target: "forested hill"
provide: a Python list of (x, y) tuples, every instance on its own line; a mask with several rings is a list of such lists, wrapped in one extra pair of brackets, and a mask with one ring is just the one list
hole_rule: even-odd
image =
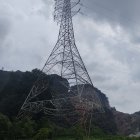
[[(16, 116), (17, 113), (23, 103), (29, 92), (33, 84), (36, 80), (38, 76), (39, 73), (41, 73), (39, 70), (35, 69), (30, 72), (29, 71), (25, 72), (18, 71), (14, 72), (10, 71), (0, 71), (0, 112), (9, 116)], [(107, 97), (100, 91), (96, 88), (94, 88), (96, 93), (97, 91), (100, 97), (101, 97), (102, 101), (105, 106), (109, 107), (109, 103)]]
[(0, 71), (0, 112), (4, 114), (10, 116), (8, 117), (15, 116), (16, 116), (19, 109), (23, 103), (29, 92), (31, 87), (36, 79), (37, 79), (37, 75), (39, 72), (38, 70), (34, 70), (31, 72), (27, 72), (15, 71), (17, 72)]
[[(29, 93), (30, 90), (33, 84), (36, 80), (38, 76), (41, 72), (39, 70), (35, 69), (30, 72), (29, 71), (25, 72), (17, 71), (16, 72), (10, 71), (4, 71), (0, 70), (0, 113), (2, 113), (10, 118), (12, 118), (16, 116), (21, 106)], [(132, 134), (139, 133), (140, 127), (140, 112), (133, 114), (132, 115), (119, 112), (114, 109), (111, 109), (107, 98), (106, 95), (101, 92), (101, 91), (94, 87), (95, 92), (97, 92), (101, 99), (103, 104), (104, 104), (106, 113), (102, 114), (97, 115), (99, 116), (94, 115), (94, 121), (93, 119), (94, 124), (103, 130), (108, 133), (114, 134), (117, 133), (123, 135), (127, 135)]]
[[(21, 106), (29, 93), (30, 90), (33, 84), (36, 80), (40, 71), (36, 69), (35, 69), (30, 72), (29, 71), (25, 72), (18, 71), (14, 72), (10, 71), (0, 71), (0, 112), (6, 115), (10, 118), (15, 117), (17, 114)], [(100, 127), (106, 131), (110, 133), (116, 133), (116, 128), (114, 120), (113, 113), (109, 110), (111, 109), (107, 109), (108, 108), (110, 107), (107, 97), (101, 91), (96, 88), (94, 88), (95, 92), (97, 92), (99, 95), (101, 99), (105, 107), (106, 105), (107, 113), (103, 115), (103, 114), (98, 117), (99, 116), (94, 116), (94, 121), (96, 125)]]

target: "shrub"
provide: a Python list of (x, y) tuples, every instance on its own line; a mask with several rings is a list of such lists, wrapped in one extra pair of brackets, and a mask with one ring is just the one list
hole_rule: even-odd
[(52, 131), (51, 129), (47, 128), (41, 128), (36, 135), (35, 134), (34, 140), (46, 140), (46, 139), (51, 137)]

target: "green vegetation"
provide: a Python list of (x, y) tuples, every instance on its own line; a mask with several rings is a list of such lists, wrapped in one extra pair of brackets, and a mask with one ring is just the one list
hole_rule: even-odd
[[(83, 140), (140, 140), (140, 138), (136, 138), (122, 137), (117, 137), (113, 136), (115, 137), (111, 136), (107, 137), (109, 136), (105, 137), (101, 138), (103, 137), (93, 138), (95, 137), (89, 138), (83, 138)], [(62, 138), (57, 138), (51, 140), (76, 140), (78, 139), (74, 138), (60, 137)], [(79, 138), (79, 140), (80, 140), (80, 139)]]
[[(140, 138), (135, 138), (121, 137), (117, 137), (113, 136), (115, 137), (111, 136), (109, 136), (102, 138), (103, 137), (93, 138), (86, 138), (83, 140), (140, 140)], [(53, 139), (56, 140), (77, 140), (74, 138), (60, 138), (58, 139)]]
[(18, 120), (14, 119), (12, 120), (8, 119), (8, 117), (2, 114), (0, 114), (0, 140), (6, 140), (23, 139), (28, 140), (26, 139), (35, 140), (48, 140), (46, 139), (53, 140), (140, 140), (140, 138), (131, 138), (127, 137), (115, 136), (109, 135), (107, 134), (97, 127), (94, 128), (91, 133), (91, 137), (89, 138), (85, 137), (85, 132), (80, 125), (75, 126), (71, 128), (64, 128), (56, 125), (48, 121), (48, 119), (44, 117), (41, 119), (37, 121), (32, 120), (28, 119)]
[[(140, 140), (140, 138), (132, 138), (116, 136), (117, 129), (115, 123), (113, 114), (109, 109), (105, 108), (105, 113), (99, 115), (95, 113), (93, 116), (92, 124), (91, 129), (91, 135), (90, 139), (85, 137), (86, 134), (84, 128), (79, 125), (69, 128), (64, 121), (63, 127), (58, 126), (58, 122), (56, 118), (55, 123), (52, 123), (48, 118), (43, 116), (42, 114), (38, 114), (38, 115), (33, 117), (33, 120), (27, 118), (22, 120), (19, 120), (15, 119), (18, 112), (20, 108), (28, 94), (40, 71), (35, 69), (31, 72), (22, 72), (18, 71), (16, 72), (12, 72), (0, 71), (0, 126), (0, 140), (25, 140), (48, 140), (102, 140)], [(104, 104), (109, 104), (107, 99), (105, 95), (95, 88), (96, 92), (98, 92), (104, 102)], [(50, 96), (47, 94), (42, 96), (44, 97), (43, 98), (47, 96)], [(47, 78), (50, 79), (49, 75)], [(53, 79), (52, 76), (51, 79)]]

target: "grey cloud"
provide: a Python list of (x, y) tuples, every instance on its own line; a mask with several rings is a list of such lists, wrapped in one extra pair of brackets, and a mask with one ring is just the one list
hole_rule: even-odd
[(7, 51), (7, 49), (6, 45), (4, 45), (6, 41), (11, 30), (12, 24), (11, 15), (12, 11), (11, 13), (11, 8), (10, 6), (6, 4), (1, 2), (0, 9), (0, 57), (1, 59), (0, 64), (2, 63), (1, 60), (2, 62), (2, 58), (5, 54), (5, 51)]
[[(0, 67), (3, 67), (8, 70), (30, 70), (37, 67), (41, 69), (43, 66), (47, 58), (45, 57), (49, 55), (49, 53), (53, 46), (52, 44), (55, 44), (55, 40), (57, 35), (56, 32), (57, 32), (53, 22), (47, 15), (51, 16), (52, 13), (48, 11), (51, 9), (51, 5), (49, 3), (46, 7), (46, 4), (42, 3), (42, 0), (37, 1), (31, 0), (27, 0), (19, 2), (18, 0), (13, 1), (9, 0), (8, 0), (1, 2), (0, 8), (0, 17), (4, 17), (2, 18), (5, 19), (5, 23), (1, 23), (3, 31), (2, 36), (3, 34), (3, 39), (1, 36), (1, 41), (5, 39), (3, 45), (0, 49)], [(44, 19), (44, 15), (42, 17), (42, 11), (46, 14)], [(4, 32), (5, 30), (5, 34), (4, 36)]]
[(55, 10), (51, 7), (50, 6), (50, 5), (54, 6), (54, 1), (52, 0), (42, 0), (43, 4), (44, 2), (44, 8), (43, 6), (40, 10), (41, 15), (42, 14), (47, 18), (49, 18), (50, 15), (53, 15), (53, 10)]
[(3, 55), (3, 53), (5, 49), (5, 46), (3, 45), (5, 41), (6, 40), (11, 28), (11, 24), (9, 20), (10, 19), (5, 18), (1, 18), (0, 16), (0, 59)]
[(115, 26), (120, 26), (129, 34), (131, 41), (136, 43), (140, 43), (140, 30), (137, 28), (139, 28), (140, 20), (140, 14), (139, 16), (140, 11), (139, 4), (140, 6), (140, 1), (138, 0), (100, 0), (83, 0), (83, 4), (84, 4), (86, 8), (83, 8), (83, 9), (87, 15), (88, 15), (96, 20), (96, 22), (107, 22), (113, 27), (111, 28), (115, 28)]
[(140, 9), (139, 10), (140, 1), (138, 0), (120, 0), (103, 0), (105, 1), (99, 0), (88, 0), (83, 2), (86, 8), (86, 11), (92, 16), (94, 16), (96, 12), (96, 14), (98, 19), (101, 20), (107, 20), (111, 22), (115, 22), (114, 21), (124, 25), (129, 26), (131, 24), (136, 24), (136, 22), (140, 21), (140, 19), (137, 17), (140, 17), (138, 13), (139, 13)]
[(4, 39), (9, 32), (10, 28), (10, 21), (8, 19), (4, 18), (0, 18), (0, 39), (3, 40), (4, 40)]

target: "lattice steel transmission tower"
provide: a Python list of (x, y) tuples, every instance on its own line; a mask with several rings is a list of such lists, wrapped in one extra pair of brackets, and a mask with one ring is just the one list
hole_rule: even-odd
[(23, 118), (26, 114), (33, 113), (38, 113), (41, 111), (51, 117), (57, 117), (57, 116), (66, 118), (72, 123), (70, 124), (75, 124), (78, 120), (84, 124), (88, 119), (91, 124), (91, 116), (94, 109), (102, 109), (102, 105), (98, 95), (94, 90), (92, 82), (90, 77), (80, 55), (76, 46), (75, 42), (72, 18), (75, 14), (79, 12), (80, 9), (74, 12), (73, 10), (80, 2), (80, 0), (76, 1), (77, 0), (55, 0), (55, 5), (54, 18), (60, 25), (59, 35), (57, 42), (50, 55), (42, 70), (42, 72), (37, 80), (33, 86), (29, 94), (21, 108), (18, 116)]

